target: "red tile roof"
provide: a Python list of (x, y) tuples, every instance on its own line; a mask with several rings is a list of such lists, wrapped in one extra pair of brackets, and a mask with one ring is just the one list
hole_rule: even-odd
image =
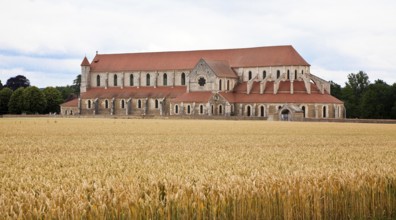
[(205, 61), (208, 65), (215, 73), (218, 77), (223, 78), (221, 77), (232, 78), (238, 78), (238, 77), (234, 71), (232, 70), (227, 61), (221, 61), (205, 60)]
[(173, 99), (172, 98), (172, 102), (208, 102), (209, 100), (212, 96), (213, 95), (212, 92), (189, 92), (191, 93), (186, 93), (179, 96)]
[(64, 103), (60, 104), (61, 107), (78, 107), (78, 99), (76, 98), (77, 99), (73, 99)]
[(202, 58), (206, 60), (224, 60), (228, 61), (231, 68), (236, 67), (278, 66), (289, 66), (293, 65), (310, 66), (293, 47), (289, 45), (290, 46), (277, 46), (235, 49), (208, 50), (190, 51), (158, 52), (119, 54), (97, 54), (91, 64), (91, 71), (95, 72), (124, 71), (135, 71), (166, 70), (182, 70), (193, 69), (197, 62)]
[(86, 56), (85, 56), (81, 64), (81, 66), (90, 66), (90, 64)]
[[(281, 81), (279, 85), (278, 93), (290, 93), (290, 91), (291, 87), (289, 79), (285, 81)], [(294, 81), (293, 84), (293, 89), (294, 93), (306, 93), (306, 91), (305, 86), (303, 81)], [(243, 82), (235, 86), (234, 91), (237, 93), (246, 93), (247, 91), (247, 82)], [(264, 93), (273, 93), (274, 89), (274, 81), (270, 81), (266, 83), (266, 85)], [(252, 94), (255, 93), (260, 93), (260, 82), (253, 82), (252, 89), (250, 93)], [(320, 92), (316, 85), (312, 83), (311, 84), (311, 93), (318, 93)]]
[(230, 93), (223, 93), (219, 93), (227, 100), (232, 103), (329, 103), (342, 104), (343, 102), (332, 96), (328, 94), (292, 94), (288, 93), (270, 94), (269, 93), (263, 94), (254, 94)]
[(126, 87), (122, 89), (119, 87), (111, 87), (107, 89), (101, 88), (91, 88), (86, 92), (81, 94), (81, 98), (85, 99), (104, 98), (162, 98), (166, 97), (170, 98), (174, 98), (186, 92), (186, 86), (173, 86), (175, 87), (167, 86), (162, 86), (160, 87), (139, 87), (141, 88), (133, 87)]

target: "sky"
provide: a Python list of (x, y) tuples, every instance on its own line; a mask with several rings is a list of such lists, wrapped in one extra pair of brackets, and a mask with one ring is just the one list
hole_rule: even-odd
[(392, 85), (396, 80), (396, 0), (323, 0), (177, 0), (113, 0), (109, 1), (95, 0), (0, 0), (0, 80), (4, 85), (8, 78), (18, 75), (24, 75), (30, 80), (31, 84), (39, 87), (71, 85), (81, 70), (80, 65), (85, 55), (91, 62), (96, 53), (121, 53), (236, 48), (283, 45), (292, 45), (311, 66), (311, 73), (327, 80), (331, 80), (343, 86), (349, 73), (356, 73), (361, 70), (367, 73), (371, 82), (381, 79)]

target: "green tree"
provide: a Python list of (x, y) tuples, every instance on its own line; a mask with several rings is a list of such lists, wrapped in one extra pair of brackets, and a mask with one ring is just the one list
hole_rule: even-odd
[(0, 89), (4, 88), (3, 87), (3, 85), (0, 79)]
[(392, 109), (393, 104), (393, 100), (392, 87), (388, 85), (388, 84), (381, 80), (376, 80), (374, 84), (370, 84), (366, 89), (362, 97), (361, 102), (361, 118), (375, 118), (377, 119), (390, 118), (390, 114)]
[(62, 95), (62, 99), (66, 101), (72, 100), (73, 99), (79, 96), (78, 95), (77, 91), (75, 91), (75, 87), (73, 86), (71, 86), (67, 85), (69, 86), (56, 87), (56, 88)]
[(24, 87), (21, 87), (16, 90), (15, 90), (10, 98), (8, 105), (8, 107), (9, 113), (14, 114), (21, 114), (23, 111), (23, 93), (25, 89)]
[(44, 112), (47, 113), (52, 113), (54, 112), (59, 113), (60, 109), (60, 107), (59, 105), (63, 102), (62, 95), (58, 90), (52, 87), (48, 87), (43, 90), (44, 95), (46, 100), (47, 106)]
[(331, 95), (339, 99), (343, 98), (342, 97), (341, 85), (340, 87), (340, 85), (332, 81), (329, 82), (330, 84)]
[(43, 113), (47, 106), (46, 100), (44, 94), (41, 90), (34, 86), (26, 88), (23, 92), (23, 107), (25, 112), (26, 110), (26, 113), (39, 113), (39, 114)]
[(73, 82), (73, 84), (74, 90), (77, 95), (80, 94), (81, 78), (81, 74), (79, 74)]
[(350, 118), (357, 118), (361, 117), (361, 112), (360, 103), (364, 92), (368, 86), (370, 84), (368, 75), (364, 72), (362, 71), (358, 71), (360, 72), (356, 74), (352, 73), (348, 75), (348, 81), (345, 86), (342, 90), (342, 99), (344, 102), (347, 111), (347, 117)]
[(9, 78), (6, 83), (5, 86), (13, 90), (14, 91), (20, 87), (28, 87), (30, 86), (30, 82), (25, 76), (21, 75), (17, 75), (17, 76)]
[(8, 112), (8, 104), (13, 92), (12, 90), (6, 87), (0, 90), (0, 115), (3, 114), (7, 114)]

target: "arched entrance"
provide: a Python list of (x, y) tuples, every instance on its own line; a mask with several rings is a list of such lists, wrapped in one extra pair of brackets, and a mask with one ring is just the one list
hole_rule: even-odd
[(282, 109), (280, 116), (280, 120), (285, 121), (289, 121), (290, 119), (290, 115), (291, 115), (289, 110), (288, 109), (284, 109), (283, 111)]

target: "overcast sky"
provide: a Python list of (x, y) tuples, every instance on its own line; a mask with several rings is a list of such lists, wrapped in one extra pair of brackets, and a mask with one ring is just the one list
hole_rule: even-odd
[(361, 70), (367, 72), (372, 82), (377, 79), (382, 79), (391, 84), (396, 81), (396, 0), (333, 0), (329, 1), (309, 0), (294, 1), (290, 0), (162, 0), (155, 1), (115, 0), (108, 1), (91, 0), (0, 0), (0, 79), (4, 85), (8, 78), (20, 74), (25, 75), (33, 85), (40, 87), (70, 85), (80, 72), (80, 65), (85, 54), (91, 62), (97, 50), (101, 53), (118, 53), (185, 50), (234, 48), (280, 45), (292, 45), (311, 65), (311, 73), (343, 85), (347, 78), (347, 74)]

